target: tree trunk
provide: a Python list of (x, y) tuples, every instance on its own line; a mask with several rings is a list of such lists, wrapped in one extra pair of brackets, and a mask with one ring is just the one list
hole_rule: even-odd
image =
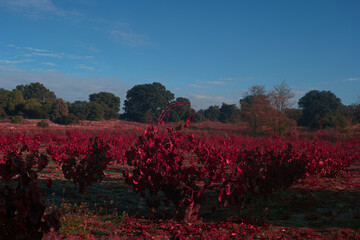
[(200, 207), (201, 207), (200, 204), (191, 204), (182, 209), (183, 221), (186, 223), (191, 223), (196, 221), (199, 213)]
[(85, 182), (80, 182), (79, 185), (79, 193), (82, 194), (86, 194), (86, 192), (87, 186)]

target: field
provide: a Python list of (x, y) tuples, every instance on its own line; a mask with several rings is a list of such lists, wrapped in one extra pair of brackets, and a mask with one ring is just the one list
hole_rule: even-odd
[[(1, 194), (5, 200), (0, 203), (1, 237), (9, 240), (10, 233), (4, 227), (4, 220), (14, 232), (25, 232), (18, 239), (46, 230), (42, 239), (214, 239), (360, 239), (360, 151), (360, 141), (358, 137), (344, 138), (340, 141), (328, 141), (316, 136), (311, 139), (295, 136), (284, 138), (273, 136), (255, 138), (239, 135), (245, 131), (243, 126), (208, 122), (200, 124), (190, 123), (188, 128), (179, 128), (175, 125), (155, 126), (121, 121), (83, 122), (79, 125), (63, 126), (50, 123), (48, 128), (35, 127), (38, 120), (26, 120), (21, 124), (1, 123), (0, 147), (2, 160), (0, 166), (1, 184)], [(43, 203), (44, 216), (38, 216), (42, 206), (38, 199)], [(29, 223), (36, 228), (36, 233), (29, 231)], [(33, 202), (37, 203), (37, 211), (32, 210)], [(39, 194), (29, 194), (27, 188)]]

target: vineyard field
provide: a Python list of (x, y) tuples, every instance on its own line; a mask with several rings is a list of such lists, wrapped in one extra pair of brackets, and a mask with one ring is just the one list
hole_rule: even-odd
[(360, 140), (358, 136), (353, 136), (336, 141), (325, 140), (318, 136), (307, 138), (294, 135), (286, 137), (271, 136), (253, 137), (230, 133), (235, 126), (219, 126), (211, 131), (206, 127), (195, 127), (188, 121), (179, 125), (149, 125), (135, 123), (131, 126), (119, 126), (113, 123), (102, 129), (85, 122), (79, 127), (39, 129), (35, 128), (6, 129), (0, 133), (0, 173), (1, 181), (0, 198), (0, 239), (207, 239), (217, 238), (222, 239), (355, 239), (360, 237)]

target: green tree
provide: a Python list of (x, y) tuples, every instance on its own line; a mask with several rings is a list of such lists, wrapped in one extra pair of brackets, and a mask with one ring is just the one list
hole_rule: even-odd
[(212, 105), (214, 106), (209, 106), (208, 109), (204, 110), (204, 117), (209, 120), (212, 121), (219, 121), (220, 115), (220, 107), (216, 105)]
[(37, 83), (32, 83), (25, 85), (19, 85), (15, 88), (20, 91), (21, 91), (24, 98), (26, 100), (34, 99), (39, 102), (42, 103), (48, 100), (56, 101), (56, 97), (55, 93), (46, 88), (42, 83), (36, 82)]
[(169, 115), (169, 121), (173, 122), (184, 121), (190, 117), (188, 116), (194, 112), (191, 108), (191, 103), (189, 99), (184, 97), (177, 97), (174, 102), (176, 102), (181, 104), (183, 105), (177, 105), (170, 110)]
[(34, 99), (31, 99), (27, 101), (26, 102), (23, 109), (24, 113), (27, 118), (35, 119), (39, 119), (47, 117), (46, 116), (46, 114), (44, 112), (42, 104)]
[(0, 119), (2, 119), (6, 117), (7, 116), (6, 112), (6, 108), (8, 104), (9, 100), (9, 93), (11, 92), (2, 88), (0, 88)]
[(161, 112), (161, 109), (163, 109), (170, 103), (174, 100), (174, 94), (167, 90), (161, 83), (155, 82), (151, 84), (146, 84), (136, 85), (127, 92), (126, 99), (124, 102), (124, 118), (135, 121), (142, 121), (145, 113), (148, 112), (152, 114), (155, 118), (158, 117)]
[(120, 109), (120, 98), (116, 96), (112, 93), (104, 92), (99, 92), (101, 93), (96, 93), (89, 95), (89, 98), (90, 102), (96, 102), (100, 104), (103, 108), (105, 113), (105, 115), (104, 115), (106, 119), (114, 118), (118, 118), (118, 113)]
[(265, 91), (265, 87), (261, 85), (253, 85), (246, 94), (244, 98), (240, 100), (241, 109), (244, 119), (248, 122), (249, 132), (254, 135), (263, 134), (266, 130), (267, 126), (269, 122), (267, 118), (272, 109), (271, 108), (269, 97)]
[(61, 118), (64, 117), (68, 116), (69, 112), (68, 111), (68, 106), (66, 102), (63, 99), (59, 98), (57, 98), (52, 107), (51, 114), (51, 119), (52, 121), (56, 121), (56, 120)]
[(192, 121), (195, 122), (201, 122), (206, 120), (206, 119), (204, 115), (204, 111), (202, 110), (200, 110), (196, 112), (195, 111), (194, 118)]
[(9, 97), (8, 102), (6, 109), (8, 114), (11, 115), (15, 115), (20, 114), (26, 101), (24, 99), (21, 91), (14, 89), (9, 93)]
[(74, 103), (70, 104), (69, 109), (69, 113), (74, 114), (78, 119), (82, 120), (86, 120), (87, 118), (88, 113), (87, 112), (87, 108), (88, 102), (86, 101), (75, 101)]
[(55, 100), (51, 100), (49, 99), (42, 103), (42, 106), (44, 114), (44, 118), (49, 119), (50, 119), (50, 117), (53, 105), (55, 104), (56, 98)]
[(314, 128), (321, 128), (341, 126), (343, 124), (343, 120), (341, 114), (343, 107), (340, 99), (333, 93), (329, 91), (323, 91), (313, 90), (308, 92), (299, 100), (298, 105), (303, 111), (302, 115), (299, 121), (300, 125), (309, 127)]
[(89, 102), (86, 107), (86, 111), (87, 115), (86, 119), (88, 120), (95, 121), (99, 121), (103, 119), (104, 117), (104, 110), (102, 106), (99, 103), (95, 102)]
[(220, 109), (220, 111), (219, 120), (224, 123), (228, 123), (236, 121), (235, 120), (236, 114), (238, 109), (237, 108), (235, 104), (229, 104), (223, 103)]

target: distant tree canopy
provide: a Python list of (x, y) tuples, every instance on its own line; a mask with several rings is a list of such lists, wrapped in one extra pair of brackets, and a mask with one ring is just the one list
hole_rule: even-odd
[(284, 81), (279, 85), (275, 85), (273, 89), (269, 94), (269, 98), (274, 108), (278, 110), (279, 111), (283, 112), (294, 105), (295, 104), (291, 100), (295, 95), (285, 81)]
[[(315, 128), (326, 127), (342, 127), (348, 124), (356, 124), (360, 122), (360, 96), (357, 103), (345, 107), (332, 92), (313, 90), (308, 92), (298, 101), (299, 109), (290, 108), (294, 104), (291, 100), (294, 96), (289, 86), (284, 82), (276, 86), (267, 94), (263, 85), (252, 85), (240, 101), (240, 110), (233, 104), (224, 103), (220, 106), (214, 105), (210, 106), (206, 109), (195, 110), (191, 108), (191, 103), (189, 99), (184, 97), (175, 98), (174, 94), (165, 88), (161, 83), (153, 82), (154, 83), (136, 85), (128, 91), (124, 103), (124, 113), (121, 117), (126, 120), (151, 123), (156, 121), (163, 110), (171, 103), (180, 102), (185, 104), (174, 106), (162, 120), (175, 122), (188, 119), (189, 115), (195, 116), (192, 121), (196, 122), (205, 120), (220, 121), (225, 123), (237, 121), (239, 116), (248, 123), (249, 131), (255, 135), (266, 133), (270, 131), (283, 135), (298, 122), (299, 125)], [(94, 93), (89, 95), (89, 101), (76, 101), (72, 103), (68, 103), (61, 99), (56, 97), (55, 93), (46, 88), (43, 84), (37, 82), (18, 86), (12, 90), (7, 90), (0, 88), (0, 119), (18, 117), (39, 119), (46, 118), (61, 124), (68, 124), (84, 120), (100, 120), (120, 117), (120, 98), (109, 92)]]
[(19, 114), (22, 110), (23, 107), (26, 102), (24, 99), (22, 94), (21, 91), (15, 89), (10, 92), (9, 93), (8, 97), (8, 101), (6, 109), (8, 115), (14, 115)]
[(211, 121), (219, 121), (220, 115), (220, 107), (216, 105), (212, 105), (214, 106), (209, 106), (203, 113), (205, 118)]
[(302, 115), (299, 121), (300, 125), (309, 127), (314, 128), (320, 128), (333, 127), (338, 126), (343, 124), (343, 120), (341, 114), (343, 106), (340, 99), (333, 93), (329, 91), (323, 91), (313, 90), (308, 92), (299, 100), (298, 105), (303, 111)]
[(39, 102), (42, 103), (49, 100), (54, 101), (56, 100), (56, 96), (55, 93), (46, 88), (42, 83), (36, 82), (37, 83), (32, 83), (25, 85), (20, 85), (16, 86), (16, 89), (22, 92), (23, 98), (26, 100), (34, 99)]
[[(284, 114), (281, 109), (285, 110), (284, 106), (286, 101), (284, 103), (280, 103), (283, 99), (290, 100), (290, 93), (287, 98), (279, 98), (282, 94), (281, 91), (273, 90), (269, 95), (265, 91), (265, 87), (261, 85), (253, 85), (249, 90), (243, 99), (240, 100), (241, 109), (243, 117), (248, 123), (249, 133), (255, 135), (263, 134), (270, 131), (282, 135), (291, 130), (295, 123)], [(271, 100), (271, 96), (279, 100), (278, 104), (272, 104)]]
[(270, 107), (270, 101), (269, 97), (266, 93), (265, 88), (265, 86), (261, 85), (254, 85), (252, 86), (251, 86), (247, 93), (246, 93), (244, 98), (240, 100), (241, 111), (242, 110), (248, 110), (250, 106), (251, 107), (260, 107), (266, 108)]
[(5, 109), (7, 106), (9, 99), (9, 92), (11, 92), (2, 88), (0, 88), (0, 119), (2, 119), (6, 117), (7, 115)]
[(46, 116), (48, 115), (44, 112), (43, 105), (39, 102), (34, 99), (29, 99), (25, 104), (23, 110), (26, 117), (26, 118), (35, 119), (40, 119), (48, 117)]
[(58, 119), (68, 116), (69, 112), (68, 110), (68, 106), (66, 102), (63, 99), (59, 98), (54, 102), (54, 103), (51, 109), (50, 119), (53, 121), (55, 121)]
[(80, 120), (85, 120), (87, 119), (87, 115), (88, 113), (86, 111), (88, 103), (87, 101), (75, 101), (74, 103), (70, 104), (69, 109), (69, 113), (73, 114)]
[(255, 135), (264, 133), (267, 122), (267, 118), (266, 120), (267, 115), (271, 109), (270, 100), (268, 96), (265, 91), (265, 87), (262, 85), (253, 85), (245, 95), (243, 99), (240, 99), (241, 110), (244, 118), (248, 123), (250, 133)]
[[(176, 102), (181, 104), (183, 105), (178, 105), (172, 108), (169, 113), (169, 117), (168, 120), (172, 122), (185, 121), (189, 116), (191, 114), (195, 111), (191, 109), (191, 103), (189, 99), (187, 98), (181, 97), (177, 97), (174, 102)], [(165, 116), (166, 118), (168, 117), (166, 116)], [(168, 119), (163, 119), (166, 120)]]
[(86, 106), (85, 113), (86, 111), (87, 120), (98, 121), (103, 119), (105, 114), (103, 107), (98, 103), (96, 102), (89, 102)]
[(118, 118), (118, 113), (120, 109), (120, 98), (116, 96), (112, 93), (106, 92), (102, 92), (98, 93), (90, 94), (89, 97), (90, 102), (96, 102), (102, 106), (104, 110), (104, 117), (107, 119), (114, 118)]
[(236, 114), (238, 109), (237, 108), (235, 104), (229, 104), (223, 103), (220, 109), (218, 110), (220, 111), (219, 120), (224, 123), (228, 123), (236, 121), (235, 120)]
[(145, 113), (151, 114), (155, 119), (161, 113), (161, 109), (163, 109), (170, 103), (174, 100), (174, 94), (168, 90), (160, 83), (156, 82), (150, 84), (146, 84), (136, 85), (127, 92), (126, 99), (124, 102), (124, 118), (134, 121), (144, 121), (143, 117)]

